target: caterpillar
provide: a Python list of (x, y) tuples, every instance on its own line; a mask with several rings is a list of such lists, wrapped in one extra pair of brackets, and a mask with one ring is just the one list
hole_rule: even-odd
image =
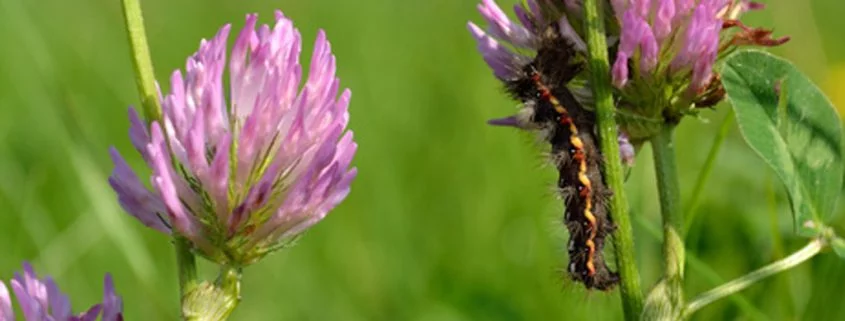
[(556, 26), (552, 25), (544, 33), (542, 43), (535, 58), (522, 69), (519, 76), (506, 82), (506, 91), (523, 103), (523, 108), (513, 120), (517, 127), (538, 130), (551, 146), (552, 160), (559, 173), (557, 185), (565, 204), (564, 221), (570, 236), (567, 248), (570, 261), (567, 270), (572, 279), (583, 284), (587, 289), (610, 290), (619, 282), (619, 276), (607, 267), (602, 255), (605, 239), (615, 228), (608, 211), (607, 200), (611, 193), (604, 181), (601, 165), (602, 159), (595, 133), (595, 114), (583, 108), (566, 85), (582, 68), (582, 64), (574, 60), (575, 53), (572, 45), (557, 32)]

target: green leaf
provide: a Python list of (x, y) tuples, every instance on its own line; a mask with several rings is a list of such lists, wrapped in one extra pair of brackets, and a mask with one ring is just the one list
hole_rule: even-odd
[(722, 81), (736, 115), (740, 130), (747, 143), (773, 169), (784, 184), (789, 194), (794, 220), (800, 234), (807, 236), (817, 235), (822, 222), (822, 218), (834, 212), (843, 181), (842, 130), (840, 121), (835, 109), (825, 95), (789, 62), (762, 51), (742, 51), (728, 57), (722, 69)]

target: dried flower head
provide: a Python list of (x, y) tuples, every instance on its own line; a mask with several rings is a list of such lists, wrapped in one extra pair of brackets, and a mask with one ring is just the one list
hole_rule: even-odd
[(152, 170), (152, 191), (145, 187), (116, 150), (111, 151), (115, 168), (109, 180), (123, 208), (147, 226), (166, 233), (176, 233), (190, 240), (199, 254), (221, 264), (248, 265), (282, 246), (319, 221), (346, 197), (357, 171), (349, 166), (357, 146), (347, 128), (350, 90), (340, 92), (333, 53), (323, 31), (318, 32), (307, 80), (301, 85), (302, 68), (300, 64), (301, 36), (290, 20), (277, 10), (274, 26), (262, 25), (256, 30), (257, 15), (250, 14), (232, 49), (229, 64), (229, 91), (224, 89), (223, 73), (226, 65), (226, 43), (231, 26), (225, 25), (211, 41), (202, 40), (198, 51), (187, 60), (185, 76), (178, 70), (172, 73), (170, 93), (161, 98), (164, 119), (152, 122), (149, 131), (134, 110), (130, 110), (130, 136), (132, 143)]
[[(49, 277), (39, 279), (32, 266), (24, 261), (22, 274), (16, 273), (10, 284), (26, 321), (95, 321), (100, 315), (102, 321), (122, 321), (122, 300), (115, 292), (111, 276), (107, 274), (104, 281), (104, 295), (103, 302), (92, 306), (86, 311), (77, 315), (73, 315), (69, 298), (59, 290), (54, 281)], [(0, 281), (0, 321), (11, 321), (15, 320), (8, 290), (4, 284)]]

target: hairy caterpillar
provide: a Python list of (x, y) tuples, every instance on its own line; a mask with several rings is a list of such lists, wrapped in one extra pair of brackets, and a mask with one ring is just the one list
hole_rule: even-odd
[(567, 269), (570, 276), (590, 289), (609, 290), (620, 280), (618, 274), (609, 270), (603, 259), (602, 251), (606, 237), (615, 227), (609, 215), (606, 200), (611, 193), (605, 184), (600, 166), (602, 159), (595, 133), (595, 115), (581, 106), (566, 85), (582, 68), (581, 63), (575, 62), (573, 46), (564, 39), (553, 25), (544, 32), (543, 41), (534, 60), (523, 68), (519, 77), (506, 82), (506, 89), (514, 98), (523, 102), (523, 107), (517, 116), (509, 119), (510, 124), (521, 128), (538, 130), (551, 146), (552, 159), (559, 173), (557, 185), (565, 201), (565, 212), (564, 221), (570, 235), (568, 250), (570, 261)]

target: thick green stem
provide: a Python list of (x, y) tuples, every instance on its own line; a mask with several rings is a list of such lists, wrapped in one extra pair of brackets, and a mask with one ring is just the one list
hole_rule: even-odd
[(136, 77), (136, 82), (141, 99), (145, 117), (149, 121), (158, 120), (161, 116), (161, 109), (156, 86), (154, 72), (144, 28), (142, 11), (139, 0), (122, 0), (123, 15), (131, 51), (131, 56)]
[(620, 291), (626, 320), (636, 320), (640, 314), (643, 306), (643, 298), (640, 286), (640, 280), (634, 256), (633, 234), (626, 196), (624, 190), (624, 173), (619, 152), (618, 133), (609, 75), (609, 67), (605, 34), (605, 28), (602, 15), (602, 1), (590, 0), (584, 0), (584, 7), (587, 44), (589, 53), (589, 67), (594, 98), (596, 105), (597, 125), (602, 153), (605, 157), (604, 170), (606, 182), (614, 193), (610, 201), (612, 215), (617, 227), (613, 234), (613, 240), (617, 265), (621, 280)]
[(669, 281), (670, 287), (669, 292), (672, 296), (671, 303), (682, 303), (682, 284), (684, 269), (683, 214), (680, 207), (680, 194), (673, 139), (674, 125), (666, 124), (662, 130), (651, 141), (652, 145), (663, 224), (664, 244), (663, 243), (665, 279)]
[(824, 248), (824, 241), (817, 239), (812, 241), (802, 249), (783, 259), (779, 260), (739, 278), (726, 283), (702, 294), (693, 299), (686, 307), (684, 311), (684, 317), (687, 318), (693, 313), (703, 307), (719, 299), (734, 294), (763, 279), (792, 268), (808, 260), (818, 254)]
[(189, 241), (183, 237), (175, 236), (173, 240), (176, 254), (176, 258), (178, 273), (180, 288), (180, 297), (184, 297), (187, 292), (197, 283), (197, 270), (195, 257), (190, 249), (191, 245)]
[[(122, 0), (123, 15), (131, 51), (131, 56), (135, 72), (136, 81), (146, 120), (148, 124), (161, 119), (161, 109), (155, 82), (155, 77), (144, 28), (143, 17), (139, 0)], [(197, 272), (195, 258), (190, 249), (190, 242), (176, 235), (173, 240), (176, 254), (180, 293), (180, 297), (184, 296), (196, 283), (197, 277)]]

